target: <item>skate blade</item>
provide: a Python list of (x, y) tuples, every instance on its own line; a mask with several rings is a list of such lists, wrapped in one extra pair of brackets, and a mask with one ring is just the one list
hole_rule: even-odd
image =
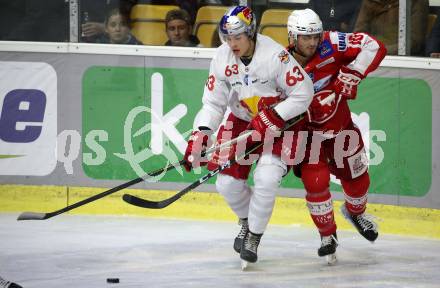
[(332, 254), (330, 254), (326, 256), (327, 264), (330, 265), (334, 265), (337, 261), (336, 253)]
[(245, 261), (247, 260), (242, 260), (241, 258), (241, 267), (242, 271), (245, 271), (247, 269), (249, 262)]

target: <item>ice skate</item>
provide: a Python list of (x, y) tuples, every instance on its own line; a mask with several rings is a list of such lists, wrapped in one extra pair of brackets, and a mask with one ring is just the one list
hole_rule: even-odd
[(357, 215), (351, 215), (343, 204), (341, 207), (341, 212), (344, 216), (358, 231), (361, 235), (369, 241), (373, 242), (377, 239), (378, 235), (378, 225), (374, 221), (374, 216), (364, 213)]
[(336, 249), (338, 245), (337, 236), (335, 232), (334, 234), (333, 234), (329, 236), (321, 236), (321, 246), (318, 250), (318, 255), (321, 257), (326, 256), (327, 263), (330, 265), (334, 264), (337, 260), (336, 253)]
[(19, 285), (12, 282), (6, 280), (0, 277), (0, 288), (21, 288), (23, 287)]
[(255, 234), (249, 231), (246, 235), (242, 242), (242, 244), (240, 254), (240, 258), (242, 259), (242, 263), (241, 265), (243, 270), (246, 268), (248, 263), (254, 263), (258, 261), (257, 252), (258, 246), (260, 242), (261, 238), (263, 234)]
[(238, 224), (241, 225), (241, 228), (237, 236), (234, 241), (234, 250), (238, 253), (240, 253), (243, 240), (245, 236), (248, 231), (248, 219), (246, 218), (240, 218)]

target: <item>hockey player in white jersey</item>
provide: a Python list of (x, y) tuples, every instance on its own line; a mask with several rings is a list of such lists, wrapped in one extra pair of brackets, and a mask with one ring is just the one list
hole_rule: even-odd
[[(256, 33), (256, 18), (250, 7), (238, 6), (230, 9), (222, 18), (219, 25), (219, 33), (223, 43), (217, 50), (211, 64), (208, 78), (204, 89), (203, 106), (196, 117), (193, 131), (188, 143), (184, 159), (188, 162), (185, 166), (186, 170), (208, 163), (199, 156), (206, 147), (211, 134), (218, 129), (229, 107), (230, 112), (225, 125), (221, 126), (216, 138), (219, 143), (238, 136), (246, 130), (255, 130), (254, 134), (261, 139), (283, 130), (285, 123), (306, 111), (311, 101), (313, 93), (312, 81), (292, 56), (280, 45), (268, 37)], [(281, 137), (275, 139), (273, 147), (259, 151), (259, 157), (254, 174), (255, 187), (251, 190), (247, 182), (252, 163), (242, 164), (234, 164), (217, 176), (216, 188), (239, 218), (241, 229), (234, 242), (234, 248), (243, 260), (250, 262), (257, 262), (257, 248), (271, 216), (278, 187), (283, 176), (287, 170), (287, 165), (281, 159)], [(224, 154), (220, 152), (213, 155), (208, 165), (209, 169), (217, 168)], [(232, 157), (234, 153), (227, 151), (227, 157)]]

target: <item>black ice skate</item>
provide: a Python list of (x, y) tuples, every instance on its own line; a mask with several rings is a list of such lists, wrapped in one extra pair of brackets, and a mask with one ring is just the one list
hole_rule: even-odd
[(320, 257), (327, 256), (327, 263), (329, 264), (333, 264), (337, 261), (336, 254), (336, 249), (338, 245), (337, 236), (335, 232), (334, 234), (333, 234), (329, 236), (321, 236), (321, 246), (318, 250), (318, 254)]
[(242, 260), (242, 269), (246, 268), (248, 263), (254, 263), (258, 260), (257, 253), (258, 245), (259, 245), (261, 238), (263, 234), (255, 234), (251, 232), (248, 230), (250, 232), (248, 232), (243, 240), (240, 253), (240, 257)]
[(246, 218), (240, 218), (238, 224), (241, 225), (241, 228), (237, 236), (234, 241), (234, 250), (238, 253), (240, 253), (243, 240), (248, 231), (248, 219)]
[(0, 277), (0, 288), (21, 288), (23, 287), (19, 285), (9, 281), (7, 281)]
[(374, 216), (365, 213), (358, 215), (351, 215), (346, 208), (344, 204), (341, 207), (341, 212), (344, 216), (358, 231), (361, 235), (369, 241), (373, 242), (377, 239), (378, 235), (378, 225), (373, 221), (374, 217)]

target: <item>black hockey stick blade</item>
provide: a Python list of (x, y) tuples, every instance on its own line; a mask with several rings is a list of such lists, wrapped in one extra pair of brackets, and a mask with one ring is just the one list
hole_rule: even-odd
[(17, 220), (44, 220), (54, 216), (49, 215), (52, 213), (48, 213), (30, 212), (23, 212), (18, 216)]
[[(231, 160), (222, 166), (210, 172), (201, 178), (191, 184), (171, 197), (160, 201), (153, 201), (145, 199), (140, 198), (136, 196), (129, 194), (123, 194), (123, 200), (129, 204), (143, 208), (156, 209), (161, 209), (166, 207), (173, 203), (179, 199), (184, 195), (190, 191), (194, 189), (208, 180), (223, 170), (231, 166), (237, 160)], [(264, 143), (257, 143), (254, 148), (250, 149), (247, 153), (245, 153), (243, 157), (259, 148)]]
[(108, 195), (112, 194), (128, 187), (136, 184), (141, 182), (150, 177), (153, 177), (159, 175), (165, 171), (171, 170), (178, 166), (185, 164), (185, 160), (182, 160), (177, 163), (171, 164), (163, 168), (157, 170), (149, 174), (142, 177), (137, 178), (122, 184), (100, 193), (87, 198), (58, 210), (51, 212), (47, 213), (31, 212), (24, 212), (19, 215), (17, 219), (18, 221), (23, 220), (45, 220), (79, 207), (102, 198)]

